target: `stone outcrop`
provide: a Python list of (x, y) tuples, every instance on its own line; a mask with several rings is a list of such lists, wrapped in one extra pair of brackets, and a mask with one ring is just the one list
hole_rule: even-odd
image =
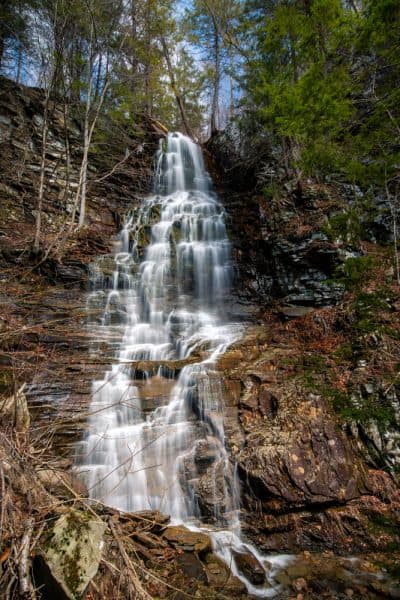
[(186, 552), (194, 552), (200, 556), (203, 556), (212, 551), (211, 541), (210, 537), (203, 533), (202, 532), (192, 531), (183, 526), (170, 526), (163, 532), (163, 537), (176, 548), (179, 548)]
[[(340, 262), (340, 258), (335, 248), (321, 232), (321, 225), (331, 210), (340, 210), (340, 200), (328, 199), (323, 190), (311, 186), (303, 191), (300, 207), (296, 186), (288, 180), (284, 189), (285, 172), (276, 162), (267, 140), (255, 142), (249, 147), (243, 134), (233, 128), (209, 140), (206, 147), (210, 168), (227, 212), (227, 223), (240, 283), (238, 291), (240, 305), (252, 303), (261, 307), (278, 297), (285, 304), (306, 306), (331, 304), (341, 297), (341, 290), (326, 286), (326, 281)], [(279, 200), (261, 193), (261, 187), (267, 189), (270, 184), (278, 186), (281, 192)], [(264, 185), (260, 184), (262, 178), (256, 167), (262, 163), (270, 167)]]
[(380, 500), (377, 490), (385, 486), (373, 484), (357, 447), (339, 426), (326, 399), (321, 395), (306, 390), (302, 381), (289, 374), (287, 363), (291, 355), (290, 349), (273, 341), (262, 328), (249, 327), (244, 338), (229, 349), (220, 359), (218, 364), (224, 383), (226, 444), (237, 462), (240, 480), (245, 533), (266, 551), (290, 552), (307, 548), (327, 548), (344, 552), (380, 547), (381, 540), (370, 536), (370, 516), (389, 509), (388, 518), (396, 520), (396, 492), (392, 492), (390, 503)]
[[(97, 572), (102, 555), (106, 525), (101, 519), (97, 519), (90, 514), (75, 510), (71, 510), (59, 518), (50, 530), (48, 538), (44, 544), (43, 552), (39, 556), (43, 562), (41, 568), (36, 567), (36, 581), (44, 586), (44, 598), (50, 598), (50, 594), (45, 592), (51, 589), (57, 590), (57, 584), (68, 599), (75, 600), (81, 596)], [(61, 593), (56, 591), (53, 598)], [(49, 577), (51, 582), (45, 582)]]

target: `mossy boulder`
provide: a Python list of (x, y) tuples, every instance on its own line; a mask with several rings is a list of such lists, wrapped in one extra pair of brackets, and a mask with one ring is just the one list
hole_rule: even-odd
[(72, 600), (76, 600), (81, 597), (84, 591), (97, 572), (102, 554), (104, 532), (107, 524), (88, 513), (71, 509), (56, 521), (49, 536), (43, 546), (41, 557), (50, 571), (52, 576), (67, 597)]

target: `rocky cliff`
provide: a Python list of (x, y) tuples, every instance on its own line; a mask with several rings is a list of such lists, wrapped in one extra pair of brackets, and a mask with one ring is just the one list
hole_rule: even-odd
[[(226, 444), (239, 469), (243, 533), (263, 551), (298, 555), (292, 567), (273, 572), (281, 598), (364, 598), (399, 597), (391, 577), (382, 578), (382, 567), (398, 577), (400, 495), (396, 475), (400, 459), (398, 355), (400, 296), (393, 275), (387, 220), (379, 205), (362, 209), (368, 235), (354, 236), (354, 187), (306, 181), (300, 186), (287, 179), (267, 147), (259, 156), (264, 166), (261, 176), (226, 136), (207, 145), (210, 169), (226, 209), (237, 274), (230, 313), (248, 324), (245, 335), (220, 358), (215, 376), (223, 379)], [(106, 508), (87, 505), (83, 491), (70, 475), (73, 443), (80, 437), (90, 393), (90, 384), (111, 360), (112, 348), (104, 342), (90, 355), (91, 330), (86, 327), (85, 293), (92, 256), (104, 255), (105, 269), (113, 238), (125, 213), (139, 204), (149, 185), (153, 154), (160, 132), (155, 124), (143, 123), (139, 133), (132, 134), (127, 149), (116, 149), (106, 166), (95, 153), (91, 154), (87, 228), (66, 238), (66, 224), (71, 214), (81, 155), (79, 120), (67, 118), (57, 101), (52, 104), (49, 141), (46, 151), (43, 249), (51, 249), (38, 256), (31, 253), (40, 169), (44, 100), (42, 91), (19, 86), (2, 79), (0, 96), (1, 168), (0, 276), (3, 282), (0, 311), (0, 391), (5, 398), (23, 402), (16, 393), (23, 384), (32, 426), (28, 443), (26, 419), (15, 434), (17, 410), (4, 411), (0, 450), (8, 496), (5, 512), (10, 520), (1, 549), (0, 565), (15, 565), (24, 542), (24, 518), (49, 519), (49, 530), (34, 531), (42, 546), (33, 563), (36, 581), (72, 598), (83, 592), (75, 576), (87, 582), (89, 566), (66, 582), (49, 583), (46, 568), (65, 528), (74, 539), (81, 520), (106, 549), (99, 571), (90, 586), (88, 598), (106, 598), (120, 585), (125, 597), (227, 597), (248, 597), (243, 588), (210, 549), (209, 540), (172, 527), (163, 515), (122, 516)], [(211, 442), (199, 447), (196, 462), (202, 468), (195, 492), (205, 514), (215, 511), (210, 491), (219, 487)], [(257, 560), (239, 557), (236, 562), (257, 582)], [(76, 513), (67, 511), (64, 499), (75, 504)], [(91, 518), (109, 526), (92, 525)], [(68, 143), (70, 162), (65, 164)], [(347, 559), (357, 554), (358, 562)]]

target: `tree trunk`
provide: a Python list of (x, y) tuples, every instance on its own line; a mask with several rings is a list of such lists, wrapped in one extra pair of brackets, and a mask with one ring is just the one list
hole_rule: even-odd
[(99, 97), (101, 81), (102, 61), (102, 55), (101, 53), (98, 59), (97, 72), (95, 90), (95, 101)]
[(177, 88), (176, 83), (173, 67), (171, 61), (168, 47), (165, 38), (161, 36), (161, 41), (165, 60), (166, 62), (171, 85), (181, 117), (184, 130), (187, 135), (193, 139), (194, 139), (194, 135), (189, 123), (184, 106), (183, 99)]
[(145, 82), (145, 113), (148, 117), (152, 117), (152, 105), (151, 82), (151, 33), (150, 28), (151, 24), (150, 5), (150, 0), (147, 0), (145, 18), (146, 38), (146, 42), (147, 60), (145, 64), (144, 70)]
[[(137, 82), (139, 62), (136, 50), (132, 43), (130, 50), (130, 63), (131, 67), (130, 88), (133, 96), (137, 92)], [(131, 0), (130, 7), (130, 16), (131, 24), (130, 28), (131, 32), (131, 37), (132, 41), (137, 40), (138, 15), (137, 14), (137, 0)], [(136, 109), (136, 106), (133, 107), (133, 113)]]
[(213, 87), (213, 92), (211, 108), (210, 129), (211, 136), (215, 135), (218, 130), (218, 118), (219, 98), (220, 76), (220, 42), (217, 24), (213, 16), (213, 21), (214, 33), (213, 31), (214, 39), (213, 47), (214, 53), (214, 70), (215, 68)]
[(42, 210), (44, 193), (45, 170), (46, 162), (46, 152), (48, 132), (48, 119), (49, 97), (49, 90), (47, 88), (46, 93), (43, 119), (42, 130), (42, 147), (41, 156), (40, 175), (37, 206), (36, 214), (35, 235), (33, 246), (33, 250), (36, 254), (39, 252), (41, 231)]
[(90, 39), (90, 56), (88, 68), (89, 77), (88, 82), (88, 88), (86, 92), (86, 103), (84, 123), (83, 149), (83, 153), (80, 176), (81, 192), (79, 223), (79, 229), (85, 224), (86, 207), (87, 174), (89, 148), (90, 144), (90, 135), (89, 131), (90, 127), (89, 122), (90, 117), (92, 93), (93, 79), (93, 69), (94, 63), (93, 44), (94, 28), (92, 22), (91, 26)]
[(0, 69), (3, 65), (3, 59), (4, 55), (5, 45), (4, 33), (1, 31), (0, 32)]

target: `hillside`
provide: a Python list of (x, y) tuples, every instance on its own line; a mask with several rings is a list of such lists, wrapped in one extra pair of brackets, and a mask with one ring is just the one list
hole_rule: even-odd
[[(234, 264), (234, 284), (223, 309), (227, 317), (242, 324), (244, 333), (219, 356), (209, 381), (222, 388), (224, 444), (238, 475), (242, 535), (263, 555), (295, 554), (293, 563), (271, 564), (270, 573), (279, 589), (277, 598), (398, 598), (400, 543), (399, 532), (400, 390), (398, 376), (400, 295), (393, 259), (390, 212), (378, 193), (373, 199), (356, 186), (305, 179), (300, 187), (272, 161), (267, 186), (257, 171), (257, 161), (250, 164), (244, 178), (242, 158), (227, 133), (213, 136), (203, 151), (224, 211)], [(113, 364), (119, 339), (98, 339), (95, 325), (101, 308), (88, 305), (89, 280), (95, 264), (101, 266), (103, 280), (111, 279), (117, 235), (130, 212), (137, 213), (151, 190), (155, 151), (165, 132), (158, 122), (144, 118), (140, 128), (128, 136), (129, 145), (104, 155), (89, 155), (86, 226), (77, 231), (70, 223), (82, 154), (80, 120), (66, 119), (56, 99), (52, 100), (44, 172), (45, 188), (40, 253), (32, 251), (42, 162), (41, 129), (44, 111), (44, 92), (2, 79), (0, 98), (1, 181), (0, 186), (0, 276), (2, 283), (0, 311), (0, 392), (2, 396), (0, 442), (2, 500), (0, 557), (3, 598), (21, 598), (35, 597), (49, 599), (69, 597), (120, 598), (242, 598), (253, 597), (214, 552), (207, 533), (187, 530), (183, 525), (168, 526), (168, 516), (156, 511), (122, 512), (88, 499), (88, 491), (74, 473), (75, 449), (86, 429), (94, 382)], [(194, 491), (205, 522), (212, 528), (219, 513), (227, 513), (226, 496), (220, 493), (227, 473), (216, 470), (216, 443), (209, 432), (206, 444), (196, 446)], [(250, 552), (236, 559), (237, 570), (256, 586), (265, 577), (256, 556)], [(135, 251), (140, 258), (152, 242), (147, 221), (135, 233)], [(187, 363), (162, 364), (173, 384)], [(148, 378), (149, 366), (144, 359), (134, 366), (137, 380)], [(66, 582), (55, 576), (61, 565), (68, 574)], [(60, 556), (69, 544), (67, 568)], [(85, 551), (92, 555), (93, 565), (86, 565)]]

